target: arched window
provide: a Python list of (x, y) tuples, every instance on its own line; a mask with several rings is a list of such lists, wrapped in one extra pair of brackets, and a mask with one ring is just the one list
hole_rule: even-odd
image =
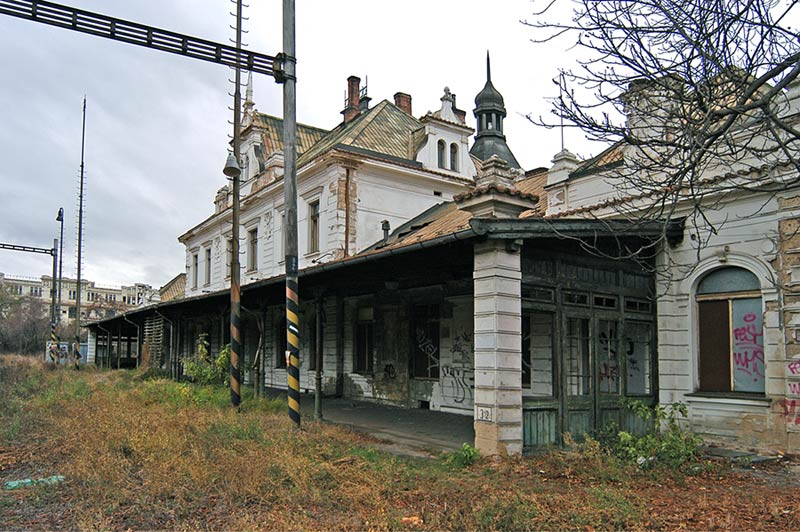
[(739, 392), (763, 394), (765, 390), (765, 365), (763, 335), (763, 313), (759, 279), (752, 273), (739, 267), (725, 267), (711, 272), (702, 278), (697, 288), (696, 297), (698, 313), (698, 346), (700, 391), (725, 392)]
[(439, 140), (437, 146), (437, 163), (439, 168), (445, 168), (446, 144), (443, 140)]
[(450, 170), (454, 171), (458, 171), (458, 147), (456, 143), (451, 143), (450, 148)]

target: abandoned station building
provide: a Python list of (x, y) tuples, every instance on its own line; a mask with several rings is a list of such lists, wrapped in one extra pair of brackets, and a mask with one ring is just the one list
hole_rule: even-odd
[[(506, 106), (487, 69), (487, 82), (475, 99), (476, 130), (470, 127), (453, 94), (445, 88), (439, 109), (416, 119), (409, 94), (400, 93), (373, 106), (358, 77), (349, 77), (342, 123), (330, 131), (297, 124), (298, 223), (301, 309), (301, 392), (313, 392), (316, 351), (322, 349), (323, 394), (473, 416), (476, 446), (486, 453), (518, 453), (527, 448), (561, 444), (564, 433), (594, 433), (611, 421), (628, 430), (641, 430), (641, 422), (625, 408), (625, 399), (664, 404), (680, 401), (688, 405), (690, 427), (707, 439), (736, 446), (800, 452), (800, 298), (792, 289), (800, 282), (799, 193), (786, 192), (767, 199), (751, 194), (732, 194), (709, 211), (712, 221), (731, 218), (702, 250), (679, 218), (669, 224), (631, 222), (614, 217), (617, 190), (609, 180), (609, 169), (625, 164), (633, 148), (620, 144), (583, 163), (566, 150), (556, 155), (552, 167), (523, 171), (507, 144), (503, 129)], [(286, 388), (283, 256), (283, 147), (281, 119), (257, 112), (249, 85), (243, 110), (241, 231), (244, 381), (269, 387)], [(90, 325), (90, 360), (119, 367), (150, 363), (181, 376), (181, 358), (193, 352), (202, 333), (215, 353), (229, 342), (229, 309), (231, 190), (224, 185), (215, 196), (213, 214), (178, 237), (186, 249), (185, 295)], [(798, 116), (798, 85), (787, 90), (787, 116)], [(778, 177), (789, 168), (751, 166), (760, 178)], [(672, 280), (655, 274), (665, 263), (675, 270)], [(735, 176), (750, 175), (729, 167)]]

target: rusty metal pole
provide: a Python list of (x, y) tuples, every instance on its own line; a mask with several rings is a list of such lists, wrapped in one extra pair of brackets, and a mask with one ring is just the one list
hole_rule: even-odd
[(84, 163), (85, 147), (86, 104), (86, 98), (84, 95), (83, 104), (82, 135), (81, 146), (80, 180), (79, 195), (77, 248), (77, 274), (76, 289), (75, 344), (69, 359), (70, 363), (78, 357), (80, 357), (81, 299), (81, 281), (82, 259), (83, 215), (84, 193), (84, 173), (85, 167)]
[(62, 292), (63, 257), (63, 240), (64, 218), (64, 208), (59, 208), (58, 214), (56, 220), (60, 222), (59, 252), (58, 275), (57, 309), (57, 325), (61, 323)]
[(286, 308), (287, 344), (286, 348), (288, 396), (288, 412), (292, 421), (299, 427), (300, 419), (299, 367), (300, 347), (298, 265), (297, 215), (296, 152), (296, 85), (295, 68), (296, 64), (295, 49), (295, 0), (283, 0), (283, 52), (284, 56), (283, 89), (284, 167), (285, 242)]
[(58, 251), (58, 239), (54, 239), (52, 251), (53, 263), (52, 267), (53, 273), (51, 288), (51, 320), (52, 328), (55, 328), (57, 316), (57, 287), (56, 283), (57, 281)]
[[(230, 390), (232, 406), (239, 408), (241, 403), (240, 385), (241, 379), (239, 357), (241, 350), (241, 301), (239, 250), (240, 189), (240, 160), (241, 96), (240, 92), (241, 78), (241, 69), (237, 66), (235, 70), (233, 137), (233, 146), (236, 169), (231, 176), (233, 183), (231, 264), (230, 353)], [(236, 0), (236, 46), (237, 50), (241, 49), (242, 21), (242, 0)]]

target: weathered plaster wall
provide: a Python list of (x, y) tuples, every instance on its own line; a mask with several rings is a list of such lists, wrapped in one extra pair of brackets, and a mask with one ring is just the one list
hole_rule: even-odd
[(472, 297), (447, 298), (443, 306), (444, 310), (440, 328), (441, 337), (440, 372), (439, 382), (433, 383), (430, 401), (430, 409), (468, 415), (472, 415), (474, 403), (474, 335), (473, 310)]

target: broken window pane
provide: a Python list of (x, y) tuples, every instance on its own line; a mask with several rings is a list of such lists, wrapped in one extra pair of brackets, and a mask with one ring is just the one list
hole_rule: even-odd
[(553, 314), (545, 312), (524, 312), (522, 326), (522, 381), (525, 394), (541, 397), (550, 397), (554, 395), (553, 384), (554, 380), (553, 369)]
[(648, 395), (652, 392), (650, 387), (651, 375), (651, 355), (652, 327), (650, 323), (628, 321), (625, 325), (626, 336), (623, 345), (625, 351), (626, 363), (627, 393), (631, 395)]
[(567, 333), (565, 339), (565, 343), (567, 354), (567, 361), (566, 365), (568, 394), (574, 396), (585, 396), (590, 394), (590, 369), (589, 348), (589, 320), (584, 318), (567, 318)]
[(618, 322), (610, 320), (604, 320), (600, 319), (598, 323), (598, 389), (600, 393), (613, 394), (619, 393), (619, 368), (618, 345)]
[(414, 336), (413, 351), (413, 376), (419, 378), (439, 379), (440, 340), (439, 319), (439, 305), (416, 305), (413, 311), (413, 332)]

